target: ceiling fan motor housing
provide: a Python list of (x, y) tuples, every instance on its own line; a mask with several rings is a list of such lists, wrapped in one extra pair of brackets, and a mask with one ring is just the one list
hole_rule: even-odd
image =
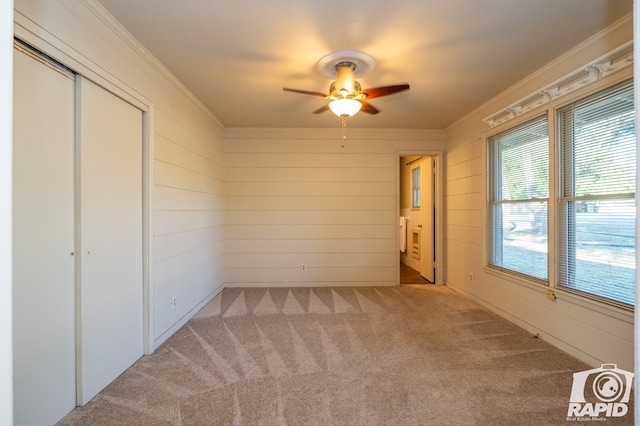
[(337, 73), (336, 80), (330, 85), (330, 94), (332, 98), (339, 99), (352, 99), (357, 97), (361, 90), (360, 84), (355, 80), (354, 75), (356, 68), (356, 64), (349, 61), (344, 61), (336, 64), (335, 68)]

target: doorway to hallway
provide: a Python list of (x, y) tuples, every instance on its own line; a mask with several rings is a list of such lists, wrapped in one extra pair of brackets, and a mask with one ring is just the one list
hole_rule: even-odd
[(439, 187), (442, 181), (439, 177), (442, 160), (439, 153), (420, 153), (423, 155), (399, 155), (399, 214), (400, 218), (399, 243), (400, 250), (399, 261), (401, 265), (400, 282), (411, 277), (410, 271), (403, 270), (404, 266), (418, 272), (422, 280), (411, 280), (423, 283), (442, 283), (442, 269), (439, 265), (441, 257), (441, 245), (438, 240), (442, 240), (441, 225), (441, 215), (438, 211), (442, 202)]

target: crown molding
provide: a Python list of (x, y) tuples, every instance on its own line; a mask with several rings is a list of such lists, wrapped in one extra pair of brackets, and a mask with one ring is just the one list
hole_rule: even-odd
[(562, 97), (592, 84), (618, 71), (632, 66), (634, 61), (633, 48), (633, 41), (629, 41), (603, 55), (544, 87), (524, 97), (487, 117), (482, 120), (492, 128), (497, 126), (545, 105)]
[(99, 20), (130, 49), (143, 60), (167, 81), (177, 90), (181, 92), (222, 129), (226, 128), (199, 99), (167, 68), (141, 43), (96, 0), (77, 0), (82, 5)]
[[(512, 105), (511, 99), (518, 97), (518, 93), (524, 92), (523, 87), (529, 87), (537, 81), (544, 80), (546, 75), (554, 75), (556, 79), (560, 75), (567, 75), (567, 64), (574, 64), (587, 63), (593, 59), (593, 52), (604, 52), (612, 50), (612, 46), (619, 46), (633, 39), (633, 14), (630, 13), (582, 42), (562, 55), (500, 93), (475, 108), (446, 127), (447, 135), (458, 130), (460, 125), (470, 120), (481, 120), (478, 116), (492, 117), (485, 115), (492, 109), (491, 105)], [(506, 107), (495, 113), (503, 112), (508, 108)]]

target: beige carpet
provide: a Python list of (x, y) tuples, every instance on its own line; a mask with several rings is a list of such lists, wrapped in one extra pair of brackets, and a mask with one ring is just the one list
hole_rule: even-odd
[[(415, 286), (363, 288), (316, 288), (226, 289), (153, 354), (141, 359), (88, 404), (71, 412), (60, 425), (537, 425), (565, 425), (573, 373), (589, 367), (443, 286)], [(607, 424), (633, 423), (632, 403), (624, 419), (610, 419)]]

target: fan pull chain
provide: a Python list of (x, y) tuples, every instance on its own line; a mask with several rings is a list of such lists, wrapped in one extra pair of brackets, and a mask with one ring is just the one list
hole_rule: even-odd
[(346, 123), (348, 116), (349, 115), (344, 114), (342, 116), (341, 114), (342, 128), (342, 139), (346, 139)]

